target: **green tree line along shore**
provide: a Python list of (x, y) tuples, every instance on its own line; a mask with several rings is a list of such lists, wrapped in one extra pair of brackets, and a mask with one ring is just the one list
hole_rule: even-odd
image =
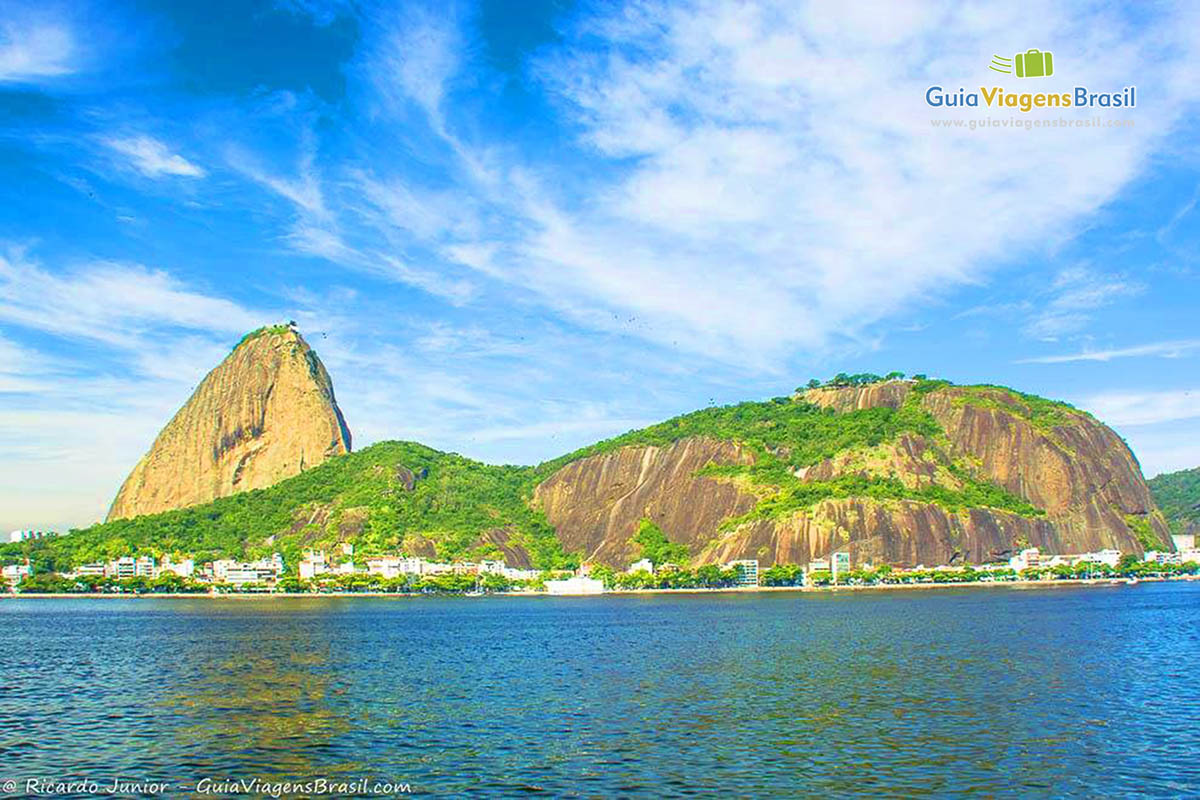
[[(1034, 518), (1046, 512), (978, 476), (971, 462), (946, 457), (947, 447), (935, 447), (939, 480), (936, 485), (911, 486), (892, 476), (854, 475), (821, 481), (801, 479), (797, 471), (836, 456), (870, 458), (872, 449), (912, 434), (945, 445), (943, 430), (921, 404), (922, 398), (951, 384), (918, 376), (901, 408), (878, 407), (838, 413), (805, 400), (802, 395), (704, 409), (606, 440), (537, 466), (488, 465), (411, 442), (384, 442), (335, 458), (269, 488), (245, 492), (194, 507), (94, 525), (63, 536), (0, 546), (0, 562), (15, 563), (28, 558), (37, 572), (64, 571), (78, 565), (129, 555), (191, 555), (200, 562), (222, 558), (257, 558), (278, 550), (292, 566), (305, 548), (332, 547), (345, 540), (354, 543), (357, 556), (390, 553), (425, 555), (446, 561), (502, 557), (505, 546), (525, 549), (536, 569), (565, 569), (578, 565), (581, 554), (564, 552), (556, 533), (531, 500), (535, 486), (566, 463), (632, 445), (668, 445), (691, 436), (736, 442), (754, 456), (749, 465), (709, 465), (700, 473), (737, 482), (759, 497), (758, 505), (742, 517), (725, 521), (724, 528), (752, 519), (795, 514), (827, 498), (864, 498), (932, 503), (956, 511), (980, 506)], [(1003, 393), (1006, 410), (1041, 424), (1067, 424), (1083, 414), (1068, 406), (997, 387), (954, 387), (955, 401), (991, 405)], [(847, 376), (857, 386), (890, 376)]]
[[(936, 585), (1096, 579), (1158, 579), (1200, 575), (1200, 563), (1162, 564), (1141, 561), (1127, 554), (1115, 568), (1100, 562), (1021, 570), (964, 568), (899, 571), (886, 566), (851, 570), (838, 576), (837, 586)], [(568, 575), (550, 571), (531, 581), (514, 581), (499, 575), (450, 574), (424, 577), (408, 576), (390, 579), (368, 574), (325, 576), (315, 581), (302, 581), (293, 576), (283, 578), (273, 590), (282, 593), (357, 593), (444, 594), (489, 593), (519, 590), (539, 591), (547, 580)], [(125, 594), (220, 593), (232, 590), (171, 575), (155, 579), (137, 578), (116, 579), (99, 577), (68, 578), (49, 572), (26, 578), (17, 588), (21, 594), (73, 594), (94, 593)], [(612, 590), (719, 589), (738, 585), (740, 575), (737, 569), (708, 565), (696, 568), (672, 567), (654, 571), (618, 572), (601, 565), (590, 573)], [(804, 569), (798, 565), (775, 565), (761, 572), (760, 584), (769, 587), (798, 587), (806, 584)], [(808, 576), (807, 585), (821, 587), (834, 585), (830, 571), (815, 571)], [(271, 587), (250, 584), (240, 587), (239, 592), (268, 592)]]

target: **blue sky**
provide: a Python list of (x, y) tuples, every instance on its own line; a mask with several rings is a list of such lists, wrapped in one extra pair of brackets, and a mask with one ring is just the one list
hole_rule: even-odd
[[(774, 396), (838, 371), (923, 372), (961, 382), (996, 382), (1072, 402), (1106, 419), (1131, 443), (1148, 474), (1200, 464), (1198, 285), (1200, 17), (1196, 4), (907, 5), (892, 11), (878, 4), (489, 2), (374, 5), (307, 2), (0, 3), (0, 528), (80, 525), (100, 518), (124, 475), (196, 384), (248, 328), (294, 318), (328, 365), (357, 446), (399, 437), (495, 462), (536, 462), (605, 436), (705, 405)], [(1032, 113), (928, 108), (925, 88), (1028, 87), (986, 70), (992, 54), (1053, 50), (1056, 72), (1037, 91), (1138, 89), (1137, 109)], [(1023, 130), (932, 128), (932, 118), (1131, 119), (1133, 126)]]

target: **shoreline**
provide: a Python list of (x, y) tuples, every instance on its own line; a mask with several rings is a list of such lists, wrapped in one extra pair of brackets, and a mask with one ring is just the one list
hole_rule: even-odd
[[(627, 596), (671, 594), (770, 593), (833, 593), (846, 592), (972, 588), (988, 588), (1115, 587), (1130, 586), (1127, 578), (1095, 578), (1091, 579), (1028, 580), (982, 582), (891, 584), (824, 586), (759, 586), (704, 588), (617, 589), (589, 595), (554, 595), (543, 592), (492, 592), (481, 595), (438, 593), (354, 592), (294, 593), (278, 592), (164, 593), (1, 593), (0, 600), (33, 599), (198, 599), (225, 600), (339, 598), (380, 598), (413, 599), (429, 597), (533, 597), (537, 598)], [(1186, 576), (1137, 578), (1138, 583), (1200, 581), (1200, 576)]]

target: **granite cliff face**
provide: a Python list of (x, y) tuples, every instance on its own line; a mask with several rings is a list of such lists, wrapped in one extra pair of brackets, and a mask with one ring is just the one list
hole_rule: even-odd
[(315, 353), (294, 328), (276, 325), (247, 335), (224, 361), (210, 372), (162, 431), (122, 485), (110, 509), (108, 520), (127, 518), (204, 503), (242, 491), (267, 487), (319, 464), (331, 456), (351, 451), (351, 435), (337, 406), (330, 377)]
[[(1170, 546), (1166, 527), (1130, 450), (1115, 433), (1088, 415), (1068, 407), (1001, 388), (891, 381), (864, 386), (807, 390), (792, 401), (823, 407), (849, 420), (872, 409), (894, 409), (927, 421), (922, 429), (841, 449), (790, 469), (778, 486), (764, 486), (727, 467), (762, 459), (738, 442), (689, 437), (673, 443), (622, 447), (567, 463), (535, 488), (534, 503), (544, 511), (568, 551), (582, 551), (591, 561), (626, 566), (638, 553), (631, 539), (641, 518), (653, 519), (673, 541), (688, 545), (694, 564), (726, 562), (738, 558), (757, 558), (762, 564), (801, 563), (845, 549), (854, 561), (911, 565), (994, 561), (1028, 545), (1059, 553), (1083, 552), (1112, 547), (1127, 553)], [(783, 496), (811, 498), (782, 505)]]

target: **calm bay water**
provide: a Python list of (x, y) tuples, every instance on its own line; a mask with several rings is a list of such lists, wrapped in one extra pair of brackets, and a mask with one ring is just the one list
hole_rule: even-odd
[(0, 778), (55, 777), (158, 779), (173, 785), (172, 796), (201, 778), (376, 779), (409, 782), (414, 793), (510, 795), (539, 789), (551, 796), (879, 794), (894, 795), (1200, 795), (1200, 583), (1023, 590), (1008, 588), (813, 594), (709, 595), (581, 598), (192, 600), (0, 600)]

